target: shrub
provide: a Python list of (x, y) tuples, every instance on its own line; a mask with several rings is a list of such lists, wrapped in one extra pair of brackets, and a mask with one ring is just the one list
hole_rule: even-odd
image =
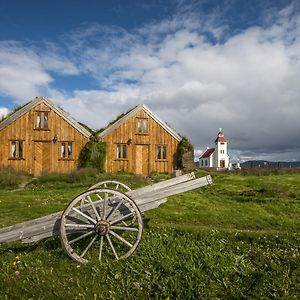
[(24, 172), (14, 171), (16, 170), (10, 169), (2, 169), (4, 170), (0, 170), (0, 188), (4, 188), (12, 189), (17, 188), (22, 184), (28, 181), (30, 177), (30, 175)]
[(98, 177), (99, 172), (97, 169), (93, 168), (83, 168), (74, 171), (70, 173), (54, 173), (44, 174), (40, 176), (35, 180), (30, 183), (36, 186), (41, 185), (51, 185), (55, 184), (56, 185), (63, 186), (67, 184), (79, 183), (82, 185), (91, 185), (96, 180), (94, 179)]
[[(175, 164), (176, 169), (182, 169), (185, 167), (184, 164), (183, 157), (185, 153), (190, 152), (194, 153), (194, 149), (193, 146), (186, 137), (183, 137), (181, 141), (179, 143), (177, 147), (176, 155)], [(193, 164), (195, 163), (193, 162), (192, 162)]]
[(106, 143), (93, 141), (91, 139), (85, 146), (81, 151), (79, 158), (79, 167), (82, 168), (95, 168), (99, 170), (100, 172), (104, 172), (105, 171), (104, 167), (106, 156)]

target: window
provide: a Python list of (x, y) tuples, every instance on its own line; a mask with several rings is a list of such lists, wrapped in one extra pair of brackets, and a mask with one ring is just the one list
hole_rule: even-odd
[(157, 145), (157, 159), (160, 160), (166, 160), (167, 158), (167, 146), (165, 145)]
[(49, 127), (49, 112), (38, 111), (36, 116), (36, 128), (39, 129), (48, 129)]
[(14, 159), (23, 159), (23, 141), (11, 141), (11, 158)]
[(61, 145), (61, 159), (69, 160), (72, 159), (73, 150), (73, 146), (71, 142), (62, 142)]
[(127, 157), (127, 145), (125, 144), (117, 144), (116, 147), (116, 158), (119, 159), (126, 159)]
[(209, 165), (208, 164), (208, 161), (206, 159), (205, 161), (205, 166)]
[(202, 159), (201, 164), (203, 167), (204, 165), (204, 161)]
[(48, 112), (44, 112), (44, 128), (48, 128)]
[(138, 120), (137, 118), (137, 130), (138, 134), (148, 134), (148, 119), (139, 118)]

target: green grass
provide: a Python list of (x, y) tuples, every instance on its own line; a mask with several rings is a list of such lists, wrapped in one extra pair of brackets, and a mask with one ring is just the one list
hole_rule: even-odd
[[(0, 246), (0, 299), (299, 299), (300, 291), (300, 172), (285, 172), (281, 174), (267, 173), (248, 173), (212, 173), (214, 185), (175, 196), (169, 198), (167, 203), (156, 209), (145, 213), (145, 228), (142, 241), (136, 253), (129, 259), (117, 262), (110, 259), (100, 263), (96, 260), (84, 265), (79, 265), (71, 261), (63, 251), (58, 238), (53, 238), (32, 244), (11, 243)], [(163, 179), (168, 179), (166, 175), (153, 174), (151, 178), (145, 178), (123, 173), (113, 174), (97, 174), (90, 170), (70, 175), (48, 175), (29, 182), (24, 189), (13, 190), (9, 188), (0, 190), (0, 207), (1, 215), (0, 228), (61, 210), (75, 196), (97, 181), (113, 177), (135, 188)], [(197, 176), (206, 175), (207, 171), (198, 171)]]

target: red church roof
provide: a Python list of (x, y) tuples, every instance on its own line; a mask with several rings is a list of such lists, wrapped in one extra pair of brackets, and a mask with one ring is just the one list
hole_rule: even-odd
[(204, 152), (200, 158), (200, 159), (210, 157), (213, 152), (214, 152), (215, 148), (211, 148), (209, 149), (208, 149)]

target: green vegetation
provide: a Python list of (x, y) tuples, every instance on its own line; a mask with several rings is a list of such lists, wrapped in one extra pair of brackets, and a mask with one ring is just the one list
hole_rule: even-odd
[(190, 142), (186, 137), (183, 137), (181, 141), (178, 144), (176, 154), (176, 158), (175, 163), (176, 169), (183, 169), (184, 165), (183, 164), (183, 155), (187, 152), (194, 151), (193, 145)]
[(104, 167), (106, 156), (106, 144), (105, 142), (95, 141), (89, 140), (81, 151), (79, 157), (79, 167), (82, 168), (95, 168), (99, 170), (100, 172), (104, 172)]
[[(95, 260), (86, 265), (79, 265), (71, 261), (63, 251), (58, 238), (53, 238), (24, 246), (18, 242), (0, 245), (0, 299), (251, 299), (298, 299), (300, 292), (300, 218), (300, 172), (281, 172), (275, 175), (273, 171), (252, 174), (247, 172), (211, 173), (215, 185), (174, 196), (169, 198), (167, 203), (157, 209), (145, 213), (145, 229), (141, 244), (136, 254), (126, 260), (116, 262), (109, 258), (100, 264)], [(0, 206), (1, 216), (0, 227), (6, 226), (61, 210), (76, 195), (95, 182), (109, 178), (114, 178), (134, 188), (149, 184), (160, 179), (168, 178), (167, 175), (152, 174), (152, 178), (144, 178), (125, 173), (109, 174), (100, 174), (94, 169), (78, 171), (68, 175), (52, 175), (44, 176), (32, 181), (23, 190), (12, 190), (8, 188), (0, 190)], [(197, 176), (207, 175), (207, 171), (198, 170)]]
[(32, 176), (23, 172), (14, 171), (13, 169), (7, 168), (8, 169), (4, 169), (0, 170), (0, 188), (3, 189), (15, 189), (23, 185), (28, 181), (31, 180)]
[(113, 124), (118, 121), (126, 115), (128, 114), (138, 106), (136, 106), (132, 108), (127, 111), (120, 114), (113, 120), (108, 123), (107, 126), (104, 127), (96, 131), (95, 132), (94, 134), (95, 136), (99, 134), (105, 130)]

